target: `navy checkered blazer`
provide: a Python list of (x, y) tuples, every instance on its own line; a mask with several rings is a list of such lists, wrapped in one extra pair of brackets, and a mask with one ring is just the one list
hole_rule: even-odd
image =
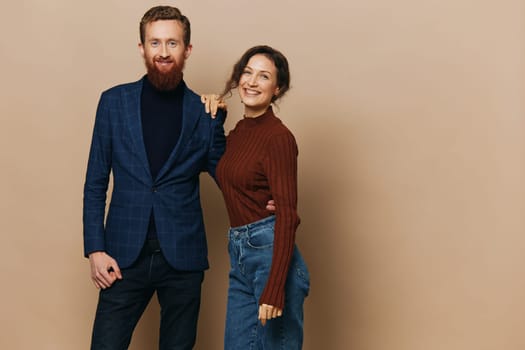
[[(117, 86), (102, 93), (97, 111), (85, 182), (83, 218), (84, 230), (84, 256), (95, 251), (104, 251), (114, 258), (122, 269), (130, 266), (137, 258), (145, 242), (150, 215), (153, 209), (159, 242), (166, 259), (174, 268), (182, 270), (203, 270), (208, 268), (206, 239), (199, 194), (199, 174), (205, 170), (214, 177), (217, 163), (224, 152), (225, 140), (223, 125), (224, 119), (223, 114), (214, 120), (206, 113), (198, 95), (185, 86), (183, 101), (183, 122), (180, 139), (155, 180), (151, 175), (143, 139), (140, 102), (143, 79), (136, 82)], [(106, 197), (111, 172), (113, 177), (113, 188), (107, 216), (105, 221)]]

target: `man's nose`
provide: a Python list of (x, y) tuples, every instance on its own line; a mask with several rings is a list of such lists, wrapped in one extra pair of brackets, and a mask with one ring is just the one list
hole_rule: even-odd
[(161, 53), (160, 51), (161, 57), (166, 58), (169, 56), (169, 51), (167, 45), (161, 45)]

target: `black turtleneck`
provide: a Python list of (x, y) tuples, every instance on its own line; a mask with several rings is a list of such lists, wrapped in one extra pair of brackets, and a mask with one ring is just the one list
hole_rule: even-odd
[[(141, 117), (144, 143), (153, 180), (158, 176), (159, 172), (168, 159), (174, 148), (180, 136), (182, 125), (183, 98), (185, 85), (183, 81), (173, 90), (165, 91), (160, 91), (153, 86), (146, 76), (143, 80), (143, 86), (141, 98)], [(148, 239), (156, 238), (156, 231), (154, 223), (154, 214), (152, 211), (148, 233)]]
[(162, 167), (168, 159), (176, 144), (180, 135), (182, 124), (182, 105), (184, 90), (184, 84), (182, 81), (174, 90), (164, 91), (157, 90), (149, 81), (146, 76), (144, 80), (141, 99), (141, 116), (144, 142), (152, 176), (154, 181)]

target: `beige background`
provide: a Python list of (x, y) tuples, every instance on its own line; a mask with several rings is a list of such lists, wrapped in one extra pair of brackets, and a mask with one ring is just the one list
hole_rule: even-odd
[[(289, 57), (294, 85), (277, 112), (296, 136), (300, 149), (300, 212), (302, 220), (297, 239), (312, 272), (312, 290), (306, 304), (305, 350), (523, 350), (525, 346), (525, 91), (525, 7), (523, 1), (425, 0), (326, 0), (319, 2), (280, 0), (233, 1), (189, 1), (165, 2), (179, 6), (192, 22), (194, 51), (188, 62), (185, 79), (196, 92), (219, 91), (234, 61), (250, 46), (264, 42), (280, 49)], [(113, 85), (138, 79), (145, 71), (137, 48), (139, 19), (147, 8), (158, 3), (151, 1), (106, 1), (27, 0), (4, 2), (0, 6), (1, 94), (0, 163), (2, 167), (0, 186), (1, 278), (0, 349), (87, 349), (98, 294), (90, 282), (88, 262), (82, 256), (81, 200), (86, 161), (97, 101), (101, 91)], [(205, 280), (197, 349), (221, 349), (226, 290), (227, 260), (225, 232), (228, 224), (220, 193), (207, 176), (203, 176), (203, 196), (212, 265)], [(136, 331), (131, 349), (154, 349), (157, 340), (158, 306), (152, 302)], [(230, 99), (229, 130), (240, 114), (238, 98)]]

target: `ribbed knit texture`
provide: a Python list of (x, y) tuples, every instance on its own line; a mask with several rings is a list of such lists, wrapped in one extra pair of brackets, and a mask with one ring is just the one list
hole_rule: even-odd
[(268, 200), (274, 199), (276, 204), (276, 216), (272, 263), (268, 281), (258, 303), (273, 305), (283, 309), (285, 284), (294, 247), (296, 229), (299, 223), (297, 212), (297, 160), (298, 150), (294, 136), (274, 114), (271, 106), (264, 115), (254, 118), (243, 118), (227, 136), (226, 150), (217, 167), (216, 176), (224, 197), (232, 227), (240, 226), (263, 219), (271, 214), (266, 208)]

